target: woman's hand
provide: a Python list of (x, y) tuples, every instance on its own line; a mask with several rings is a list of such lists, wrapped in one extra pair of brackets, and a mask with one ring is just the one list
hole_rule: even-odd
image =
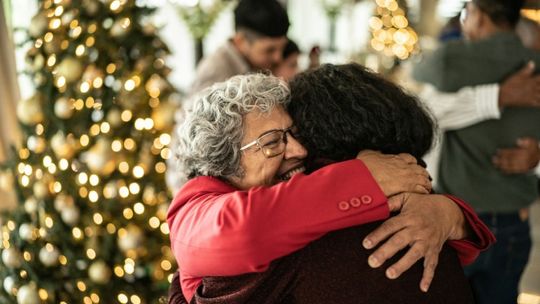
[(384, 194), (388, 197), (404, 192), (409, 192), (422, 193), (426, 194), (430, 192), (432, 187), (428, 172), (422, 167), (417, 164), (416, 158), (409, 154), (389, 155), (383, 154), (379, 152), (368, 150), (360, 152), (357, 156), (357, 159), (362, 160), (382, 190)]
[(373, 248), (384, 240), (388, 239), (369, 257), (368, 262), (370, 266), (375, 268), (380, 266), (399, 251), (409, 245), (409, 250), (401, 259), (386, 270), (387, 277), (394, 280), (419, 260), (424, 257), (424, 271), (420, 286), (422, 291), (427, 292), (432, 281), (438, 261), (439, 254), (445, 241), (465, 238), (468, 233), (467, 224), (460, 208), (450, 199), (441, 195), (425, 195), (409, 193), (405, 193), (390, 198), (389, 204), (402, 207), (400, 214), (385, 221), (382, 225), (367, 236), (362, 243), (367, 250)]

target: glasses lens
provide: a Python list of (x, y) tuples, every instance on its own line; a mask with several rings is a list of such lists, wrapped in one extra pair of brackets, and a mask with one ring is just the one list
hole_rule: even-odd
[(284, 151), (285, 147), (285, 143), (283, 139), (284, 131), (276, 131), (267, 134), (259, 138), (259, 143), (263, 152), (265, 156), (270, 157), (280, 154)]
[(465, 8), (463, 8), (460, 13), (460, 17), (459, 19), (461, 24), (463, 25), (467, 17), (467, 9)]

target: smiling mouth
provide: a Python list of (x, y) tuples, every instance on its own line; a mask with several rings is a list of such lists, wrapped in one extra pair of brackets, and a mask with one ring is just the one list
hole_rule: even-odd
[(293, 176), (299, 173), (301, 173), (305, 171), (305, 167), (303, 166), (299, 167), (297, 167), (290, 170), (279, 176), (279, 179), (283, 181), (287, 181), (288, 180)]

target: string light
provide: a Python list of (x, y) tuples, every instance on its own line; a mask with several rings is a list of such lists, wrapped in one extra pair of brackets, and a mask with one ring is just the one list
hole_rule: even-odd
[(376, 0), (377, 8), (377, 16), (370, 17), (369, 25), (372, 35), (370, 45), (375, 51), (383, 53), (385, 56), (396, 57), (403, 60), (408, 58), (416, 49), (418, 38), (416, 32), (411, 28), (403, 10), (399, 6), (398, 0)]

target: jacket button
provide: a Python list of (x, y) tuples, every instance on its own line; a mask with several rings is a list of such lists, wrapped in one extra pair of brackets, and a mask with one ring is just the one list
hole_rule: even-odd
[(346, 201), (342, 201), (338, 203), (338, 206), (339, 210), (344, 211), (346, 211), (350, 209), (350, 206), (348, 202)]
[(360, 199), (356, 197), (354, 197), (350, 200), (350, 204), (351, 206), (356, 208), (360, 206), (361, 204), (362, 203)]
[(367, 205), (372, 203), (372, 197), (368, 195), (363, 195), (362, 197), (361, 195), (361, 200), (363, 204)]

